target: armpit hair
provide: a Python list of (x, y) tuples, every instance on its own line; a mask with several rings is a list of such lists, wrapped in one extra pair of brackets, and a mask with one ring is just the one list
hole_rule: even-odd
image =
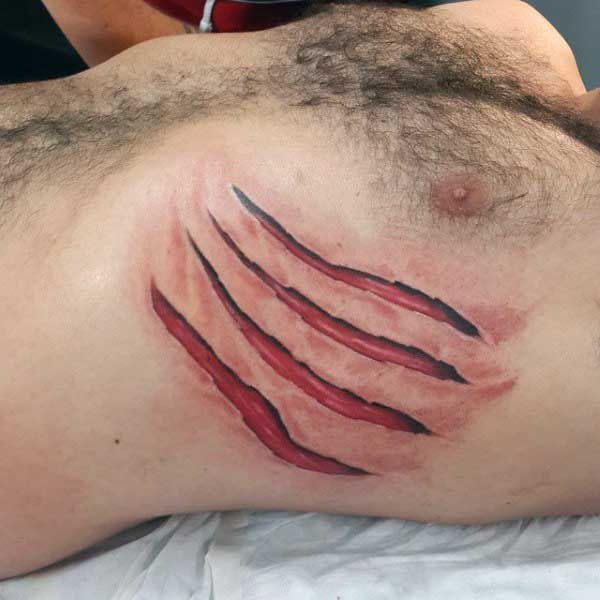
[[(215, 115), (242, 114), (250, 108), (260, 117), (262, 99), (274, 100), (284, 113), (290, 110), (311, 122), (343, 130), (345, 143), (360, 146), (373, 161), (373, 184), (381, 188), (406, 190), (407, 179), (414, 183), (408, 195), (409, 204), (423, 201), (429, 181), (449, 169), (482, 172), (502, 190), (502, 199), (513, 192), (516, 198), (525, 188), (538, 199), (535, 216), (521, 209), (524, 227), (546, 215), (551, 195), (558, 193), (560, 176), (569, 179), (585, 165), (597, 169), (600, 150), (600, 132), (559, 100), (543, 93), (531, 75), (541, 65), (526, 50), (509, 46), (473, 29), (463, 30), (413, 8), (397, 5), (343, 1), (315, 3), (302, 20), (274, 30), (267, 37), (273, 59), (253, 68), (201, 69), (187, 61), (182, 66), (167, 57), (163, 65), (155, 56), (142, 82), (115, 72), (113, 79), (78, 78), (1, 90), (4, 108), (0, 109), (0, 222), (19, 206), (17, 200), (28, 186), (48, 182), (64, 186), (82, 177), (92, 185), (114, 170), (123, 168), (150, 139), (158, 139), (169, 127)], [(496, 210), (520, 213), (516, 203), (498, 202)], [(573, 143), (569, 146), (556, 142), (557, 133)], [(584, 178), (578, 180), (583, 195)]]
[(72, 183), (85, 182), (88, 192), (108, 174), (124, 168), (133, 161), (145, 142), (172, 124), (205, 115), (211, 95), (200, 88), (194, 94), (179, 89), (166, 75), (160, 83), (158, 74), (152, 82), (157, 88), (147, 88), (147, 98), (141, 99), (142, 93), (117, 77), (112, 82), (106, 82), (100, 87), (97, 82), (81, 81), (77, 77), (54, 81), (0, 88), (0, 96), (3, 106), (0, 110), (0, 226), (25, 214), (30, 216), (38, 211), (36, 206), (24, 207), (22, 199), (30, 188), (67, 187)]
[[(499, 194), (482, 212), (458, 223), (464, 236), (475, 230), (489, 233), (499, 223), (498, 232), (532, 235), (545, 229), (553, 219), (565, 219), (565, 199), (570, 197), (580, 210), (583, 203), (597, 197), (600, 162), (600, 128), (587, 120), (561, 97), (549, 94), (547, 86), (537, 81), (535, 74), (550, 71), (544, 60), (514, 41), (498, 39), (471, 27), (467, 29), (413, 9), (402, 9), (386, 3), (374, 6), (352, 0), (316, 3), (306, 22), (286, 30), (289, 63), (274, 67), (272, 79), (281, 83), (289, 105), (314, 109), (346, 127), (346, 139), (366, 139), (367, 155), (376, 157), (375, 184), (388, 198), (373, 208), (382, 212), (381, 219), (408, 219), (412, 228), (420, 222), (426, 231), (435, 219), (447, 219), (424, 207), (432, 181), (449, 172), (480, 173)], [(388, 202), (392, 191), (402, 191), (402, 210)]]

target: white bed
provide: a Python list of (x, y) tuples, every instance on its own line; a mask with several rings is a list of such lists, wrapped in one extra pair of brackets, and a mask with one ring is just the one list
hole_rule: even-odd
[(399, 520), (292, 513), (235, 512), (231, 513), (204, 513), (171, 518), (146, 525), (112, 539), (75, 560), (31, 576), (0, 583), (0, 600), (411, 600), (431, 599), (471, 600), (600, 600), (600, 517), (527, 520), (482, 527), (423, 525)]

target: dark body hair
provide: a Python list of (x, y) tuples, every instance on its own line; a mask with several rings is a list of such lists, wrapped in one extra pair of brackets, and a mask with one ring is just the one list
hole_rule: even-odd
[[(61, 182), (83, 177), (93, 182), (124, 165), (153, 134), (183, 123), (203, 119), (218, 113), (236, 115), (250, 109), (260, 117), (260, 99), (274, 100), (283, 111), (294, 111), (315, 123), (342, 129), (350, 142), (380, 157), (373, 169), (373, 184), (384, 190), (405, 190), (409, 180), (412, 202), (422, 201), (432, 182), (448, 173), (484, 174), (487, 183), (499, 190), (497, 201), (488, 205), (487, 213), (513, 211), (526, 228), (544, 220), (553, 195), (570, 186), (568, 193), (588, 197), (596, 182), (586, 176), (573, 180), (575, 170), (599, 168), (600, 130), (586, 121), (559, 98), (550, 96), (536, 81), (535, 73), (548, 67), (526, 49), (471, 28), (458, 27), (403, 3), (316, 2), (305, 16), (293, 24), (271, 31), (267, 44), (269, 57), (264, 64), (235, 67), (151, 59), (140, 82), (116, 72), (112, 79), (76, 78), (46, 84), (0, 88), (3, 101), (0, 111), (0, 204), (5, 218), (18, 206), (17, 197), (32, 181)], [(537, 208), (531, 213), (532, 197)]]

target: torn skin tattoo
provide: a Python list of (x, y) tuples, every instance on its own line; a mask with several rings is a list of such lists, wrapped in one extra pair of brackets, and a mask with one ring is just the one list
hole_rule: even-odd
[(261, 329), (237, 304), (221, 281), (218, 275), (192, 238), (190, 236), (190, 241), (219, 299), (244, 336), (267, 364), (282, 377), (286, 379), (324, 406), (335, 412), (351, 419), (367, 421), (390, 429), (412, 433), (429, 433), (426, 427), (406, 414), (386, 406), (370, 403), (352, 392), (338, 387), (328, 382), (318, 375), (306, 364), (296, 359), (288, 349), (278, 340)]
[[(356, 476), (373, 475), (366, 471), (312, 451), (293, 440), (277, 409), (260, 391), (247, 383), (217, 355), (212, 347), (152, 282), (151, 287), (152, 306), (168, 332), (179, 342), (199, 367), (209, 375), (217, 389), (239, 412), (245, 424), (261, 443), (277, 457), (290, 465), (314, 472), (333, 475)], [(256, 354), (278, 375), (324, 407), (348, 419), (362, 421), (413, 436), (434, 435), (427, 427), (408, 414), (362, 397), (325, 379), (306, 363), (300, 360), (274, 335), (261, 328), (241, 307), (224, 284), (218, 273), (194, 239), (188, 234), (188, 242), (212, 289), (225, 311)], [(446, 381), (448, 385), (470, 385), (454, 366), (439, 360), (418, 348), (405, 345), (385, 337), (373, 335), (344, 320), (329, 313), (296, 289), (283, 285), (246, 255), (210, 212), (211, 223), (227, 249), (264, 285), (271, 289), (277, 299), (312, 328), (347, 349), (375, 361), (399, 366), (417, 372), (423, 377)], [(447, 324), (459, 332), (473, 338), (480, 338), (478, 328), (445, 303), (400, 283), (388, 281), (378, 276), (344, 266), (332, 264), (299, 242), (269, 215), (252, 202), (240, 189), (232, 187), (237, 199), (285, 249), (311, 267), (337, 281), (378, 296), (394, 304)]]
[(343, 463), (335, 459), (318, 454), (298, 444), (292, 440), (277, 410), (259, 391), (245, 383), (237, 374), (218, 357), (212, 348), (206, 341), (171, 304), (153, 283), (151, 293), (153, 308), (169, 332), (185, 349), (193, 359), (211, 378), (218, 389), (236, 408), (241, 414), (245, 423), (261, 442), (277, 456), (287, 462), (300, 468), (322, 473), (338, 475), (369, 475), (366, 471)]
[(436, 359), (419, 349), (401, 344), (387, 338), (370, 334), (341, 319), (330, 314), (295, 289), (282, 285), (257, 264), (249, 260), (230, 237), (213, 218), (212, 221), (222, 238), (244, 265), (254, 273), (264, 283), (273, 290), (278, 298), (295, 312), (308, 324), (321, 333), (362, 355), (379, 362), (387, 362), (420, 372), (431, 377), (442, 380), (451, 380), (458, 383), (467, 383), (454, 367)]
[(245, 194), (237, 187), (233, 185), (233, 191), (244, 208), (257, 219), (261, 226), (282, 243), (285, 248), (302, 261), (334, 280), (342, 282), (354, 287), (371, 293), (389, 302), (447, 324), (470, 337), (479, 337), (479, 331), (477, 327), (466, 319), (455, 310), (437, 298), (433, 298), (411, 287), (400, 282), (390, 282), (376, 275), (343, 266), (330, 263), (302, 244), (289, 233), (274, 219), (260, 208)]

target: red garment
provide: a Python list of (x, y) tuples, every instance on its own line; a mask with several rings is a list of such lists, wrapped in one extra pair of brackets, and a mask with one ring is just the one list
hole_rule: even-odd
[[(213, 32), (231, 32), (254, 31), (270, 28), (290, 21), (303, 12), (307, 5), (309, 0), (298, 0), (283, 2), (271, 2), (253, 3), (236, 0), (216, 0), (212, 11), (211, 22)], [(198, 26), (204, 15), (206, 0), (144, 0), (149, 4), (165, 13), (182, 21)]]

